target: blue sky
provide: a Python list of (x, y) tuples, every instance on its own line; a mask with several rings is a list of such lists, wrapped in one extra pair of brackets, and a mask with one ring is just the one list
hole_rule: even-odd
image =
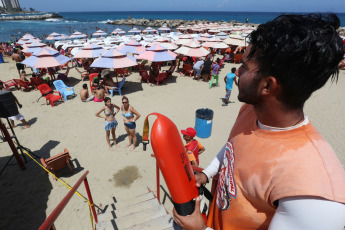
[(133, 0), (127, 1), (107, 0), (50, 0), (19, 0), (21, 7), (32, 8), (42, 11), (58, 12), (65, 11), (234, 11), (277, 12), (345, 12), (345, 0), (188, 0)]

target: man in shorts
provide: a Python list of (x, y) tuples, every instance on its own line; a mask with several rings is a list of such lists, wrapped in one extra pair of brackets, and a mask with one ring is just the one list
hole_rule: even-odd
[(227, 106), (229, 102), (229, 99), (231, 95), (231, 93), (233, 86), (233, 84), (234, 80), (236, 85), (237, 85), (236, 74), (235, 76), (236, 69), (234, 66), (231, 70), (231, 73), (228, 73), (224, 78), (224, 80), (226, 84), (226, 94), (224, 99), (223, 97), (223, 106)]
[(18, 51), (19, 50), (15, 49), (13, 50), (12, 59), (13, 60), (16, 62), (16, 66), (19, 76), (21, 76), (20, 71), (25, 69), (25, 65), (21, 63), (23, 61), (21, 57), (18, 53)]
[[(25, 125), (21, 128), (26, 129), (24, 128), (29, 128), (30, 126), (24, 118), (24, 116), (22, 114), (18, 113), (17, 115), (9, 117), (9, 118), (12, 128), (14, 128), (16, 127), (14, 123), (14, 120), (19, 120)], [(22, 108), (22, 104), (20, 104), (17, 98), (12, 94), (16, 103), (19, 108)], [(3, 91), (10, 91), (8, 90), (4, 87), (4, 86), (2, 82), (0, 82), (0, 90)]]
[(198, 59), (197, 57), (196, 62), (193, 67), (194, 75), (197, 76), (193, 79), (197, 79), (195, 80), (200, 81), (200, 78), (201, 72), (203, 68), (204, 64), (204, 60)]

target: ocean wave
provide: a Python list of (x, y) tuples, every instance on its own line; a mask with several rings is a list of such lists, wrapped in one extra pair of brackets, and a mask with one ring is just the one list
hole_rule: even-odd
[(45, 21), (50, 22), (61, 22), (62, 20), (63, 19), (53, 18), (48, 18), (50, 19), (45, 19)]
[(110, 22), (114, 21), (109, 19), (104, 21), (100, 21), (97, 23), (104, 23), (105, 24), (109, 22)]

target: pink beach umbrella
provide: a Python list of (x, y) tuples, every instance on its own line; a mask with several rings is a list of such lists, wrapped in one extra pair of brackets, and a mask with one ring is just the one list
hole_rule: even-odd
[(93, 36), (105, 36), (108, 34), (104, 32), (105, 31), (99, 30), (97, 31), (94, 33), (93, 32)]
[(193, 40), (193, 41), (186, 43), (186, 44), (173, 52), (178, 53), (185, 55), (186, 56), (197, 57), (201, 57), (205, 56), (210, 53), (209, 51), (202, 47), (201, 46), (198, 42)]
[(27, 47), (22, 50), (25, 53), (33, 53), (40, 49), (44, 47), (47, 47), (47, 45), (43, 43), (36, 41), (32, 42), (31, 44), (27, 45)]
[(57, 51), (52, 49), (45, 48), (41, 48), (41, 49), (34, 52), (33, 55), (21, 62), (22, 64), (27, 65), (33, 68), (46, 68), (53, 67), (65, 64), (66, 63), (71, 60), (70, 58), (65, 56), (61, 54)]
[(148, 60), (152, 62), (157, 62), (170, 61), (175, 60), (177, 55), (173, 52), (162, 46), (158, 44), (156, 44), (154, 45), (143, 52), (138, 56), (137, 55), (137, 59), (143, 59)]
[(140, 54), (141, 53), (144, 51), (145, 51), (145, 47), (141, 45), (141, 44), (134, 40), (129, 41), (131, 42), (125, 43), (125, 44), (118, 47), (116, 48), (120, 51), (124, 53)]
[(132, 33), (139, 33), (142, 31), (136, 28), (134, 28), (130, 30), (127, 32)]
[(81, 52), (80, 50), (75, 56), (74, 54), (74, 58), (96, 58), (102, 56), (100, 55), (106, 51), (101, 47), (93, 43), (82, 48)]
[(124, 68), (134, 66), (138, 65), (135, 58), (125, 54), (113, 48), (111, 48), (93, 62), (90, 67), (105, 68), (114, 68), (112, 69)]
[(179, 39), (173, 42), (177, 45), (183, 45), (193, 40), (193, 38), (189, 35), (182, 35), (178, 38)]
[(46, 39), (47, 40), (57, 40), (55, 41), (59, 40), (63, 40), (65, 39), (61, 36), (62, 35), (55, 32), (51, 33)]
[(84, 38), (88, 36), (84, 34), (83, 34), (80, 32), (77, 31), (73, 33), (69, 38), (74, 39)]

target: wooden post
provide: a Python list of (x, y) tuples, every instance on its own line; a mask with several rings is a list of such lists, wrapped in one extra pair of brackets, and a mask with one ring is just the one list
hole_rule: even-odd
[(7, 130), (7, 129), (0, 119), (0, 127), (3, 133), (4, 133), (5, 139), (8, 143), (12, 151), (12, 152), (18, 163), (18, 164), (22, 170), (26, 169), (25, 165), (20, 156), (17, 150), (17, 149), (14, 144), (10, 135)]

